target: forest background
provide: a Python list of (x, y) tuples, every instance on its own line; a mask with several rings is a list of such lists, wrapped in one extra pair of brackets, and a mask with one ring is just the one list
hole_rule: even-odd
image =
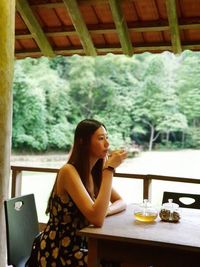
[(145, 150), (178, 149), (191, 148), (200, 149), (200, 52), (185, 51), (178, 56), (168, 52), (160, 54), (143, 53), (129, 57), (110, 54), (102, 57), (82, 57), (77, 55), (70, 57), (64, 57), (60, 56), (50, 59), (44, 57), (37, 59), (29, 58), (15, 61), (15, 72), (13, 88), (13, 122), (12, 145), (13, 152), (36, 153), (56, 151), (69, 151), (72, 143), (74, 128), (79, 121), (85, 118), (95, 118), (105, 123), (108, 130), (112, 148), (123, 146), (138, 146)]

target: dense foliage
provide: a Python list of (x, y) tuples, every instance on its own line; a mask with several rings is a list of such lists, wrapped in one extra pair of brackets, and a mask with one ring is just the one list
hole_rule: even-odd
[(135, 143), (140, 145), (145, 149), (160, 148), (200, 148), (200, 53), (185, 51), (179, 56), (166, 52), (158, 55), (147, 53), (136, 55), (132, 57), (110, 55), (98, 57), (81, 57), (76, 55), (72, 57), (63, 57), (59, 56), (52, 59), (45, 58), (17, 60), (15, 64), (15, 75), (13, 89), (13, 130), (12, 145), (14, 150), (25, 151), (69, 150), (72, 142), (74, 128), (79, 120), (86, 118), (95, 118), (104, 122), (108, 130), (112, 147), (125, 146)]

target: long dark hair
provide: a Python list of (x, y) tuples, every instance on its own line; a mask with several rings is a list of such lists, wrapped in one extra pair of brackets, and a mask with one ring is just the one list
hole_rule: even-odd
[[(90, 171), (90, 166), (89, 162), (90, 150), (91, 138), (95, 131), (102, 126), (106, 129), (106, 128), (103, 123), (93, 119), (85, 119), (78, 123), (78, 124), (75, 130), (73, 147), (72, 148), (71, 154), (69, 158), (68, 163), (72, 164), (76, 169), (79, 174), (82, 181), (88, 192), (91, 196), (93, 199), (93, 197), (89, 191), (88, 187)], [(98, 159), (91, 172), (94, 182), (95, 195), (97, 195), (101, 184), (103, 164), (103, 159)], [(46, 214), (48, 214), (50, 210), (51, 201), (51, 196), (53, 193), (56, 182), (56, 180), (48, 201), (46, 212)]]
[[(91, 142), (91, 138), (94, 133), (98, 128), (102, 126), (105, 128), (104, 124), (96, 120), (92, 119), (85, 119), (78, 124), (75, 131), (74, 140), (74, 144), (72, 150), (71, 155), (68, 161), (68, 163), (72, 164), (76, 169), (79, 174), (82, 181), (86, 188), (87, 189), (90, 171), (89, 166), (90, 146)], [(92, 175), (98, 192), (101, 182), (102, 171), (103, 165), (103, 159), (99, 159), (94, 166), (92, 170)]]

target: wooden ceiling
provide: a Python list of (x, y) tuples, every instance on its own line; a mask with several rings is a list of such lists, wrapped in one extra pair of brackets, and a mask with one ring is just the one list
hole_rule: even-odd
[(58, 55), (70, 56), (75, 54), (93, 56), (100, 55), (104, 55), (108, 53), (132, 55), (132, 54), (146, 52), (159, 53), (167, 50), (175, 53), (179, 53), (186, 49), (200, 51), (200, 0), (16, 0), (15, 37), (15, 54), (16, 58), (47, 56), (50, 57)]

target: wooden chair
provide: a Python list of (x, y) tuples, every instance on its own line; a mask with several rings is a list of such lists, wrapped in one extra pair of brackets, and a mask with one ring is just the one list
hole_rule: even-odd
[(15, 267), (24, 267), (26, 262), (30, 255), (33, 241), (36, 236), (39, 232), (39, 227), (37, 214), (34, 195), (30, 194), (26, 195), (9, 199), (4, 201), (5, 213), (6, 224), (7, 242), (7, 249), (8, 265), (12, 265)]
[(187, 193), (171, 192), (166, 192), (166, 190), (163, 194), (162, 204), (163, 203), (167, 203), (168, 201), (168, 199), (173, 199), (173, 202), (178, 204), (181, 207), (185, 208), (189, 208), (200, 209), (200, 195), (196, 194)]

